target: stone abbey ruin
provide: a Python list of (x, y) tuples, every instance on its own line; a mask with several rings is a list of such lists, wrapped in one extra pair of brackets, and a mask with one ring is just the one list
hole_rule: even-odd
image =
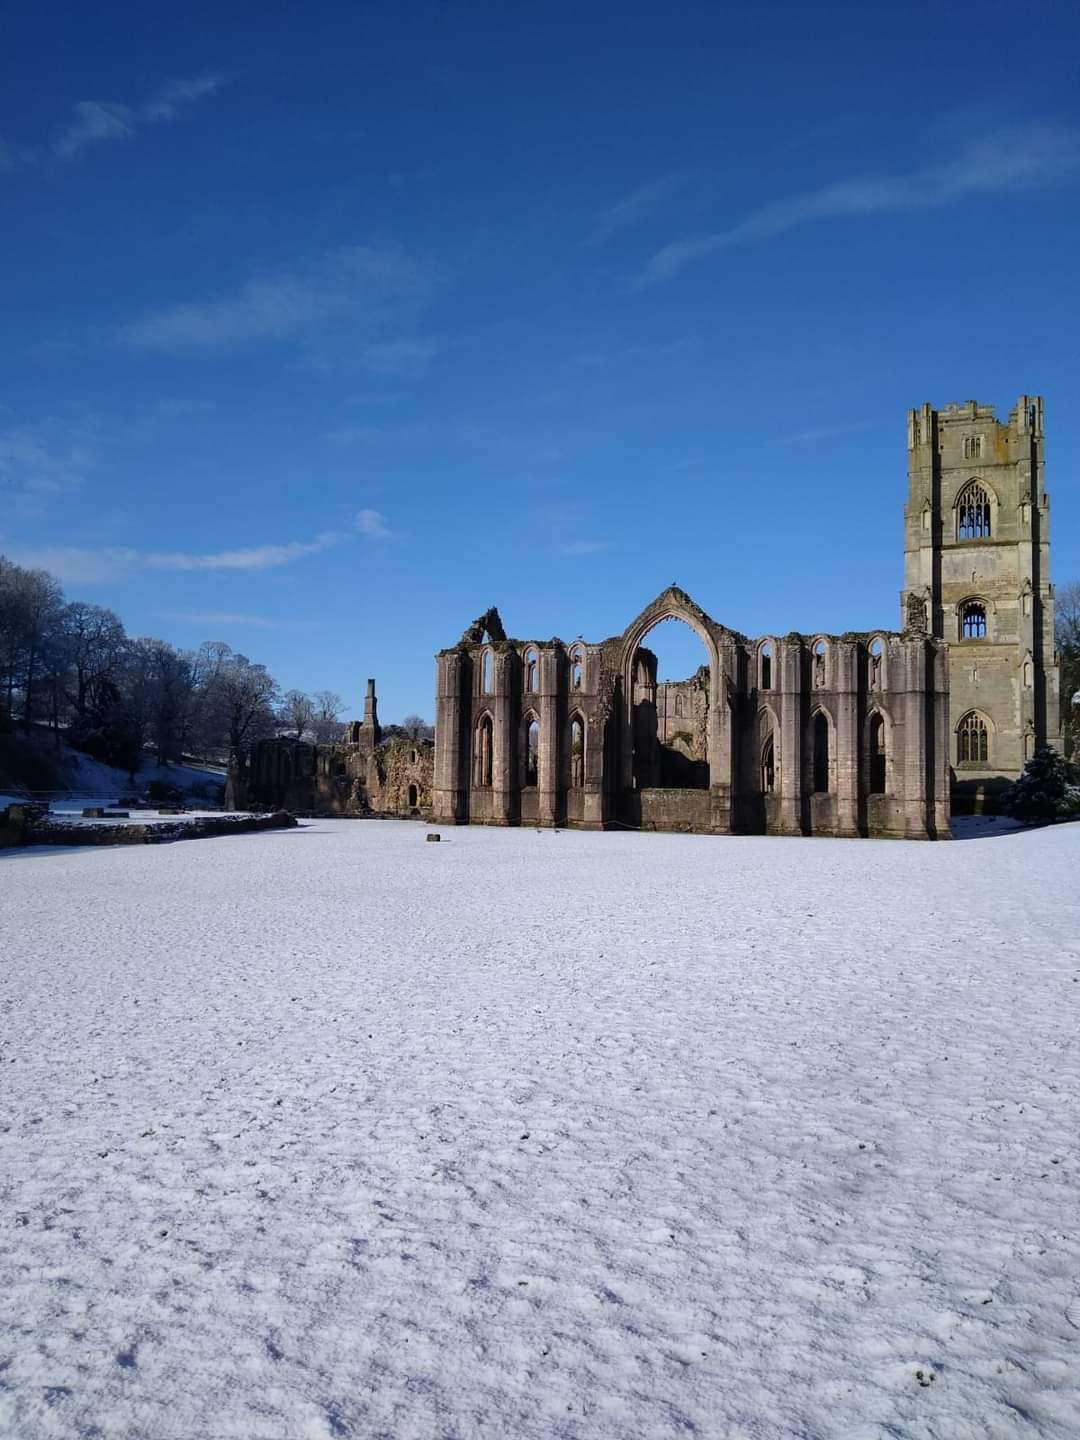
[[(947, 837), (950, 811), (983, 810), (1041, 744), (1061, 745), (1040, 398), (1022, 396), (1004, 424), (977, 402), (909, 411), (904, 587), (900, 630), (746, 637), (718, 623), (675, 585), (663, 591), (620, 634), (599, 642), (511, 639), (493, 608), (437, 657), (435, 742), (381, 737), (374, 685), (369, 679), (364, 715), (337, 744), (316, 746), (282, 739), (261, 742), (231, 786), (234, 802), (330, 814), (421, 815), (436, 822), (836, 836)], [(686, 680), (661, 682), (646, 637), (668, 618), (685, 622), (701, 639), (707, 662)]]

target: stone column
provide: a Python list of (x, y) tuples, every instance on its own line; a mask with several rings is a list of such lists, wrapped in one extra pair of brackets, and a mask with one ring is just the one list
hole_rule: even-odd
[(463, 746), (464, 679), (471, 673), (471, 667), (460, 653), (455, 651), (438, 655), (436, 662), (436, 688), (435, 747), (433, 789), (433, 819), (438, 823), (452, 824), (467, 820), (467, 798), (471, 777), (468, 768), (471, 764), (471, 733), (468, 748)]
[(802, 835), (802, 769), (803, 739), (802, 690), (803, 686), (802, 646), (797, 643), (778, 642), (775, 666), (775, 675), (780, 693), (779, 722), (780, 782), (779, 833), (787, 835)]
[(927, 771), (926, 656), (924, 643), (920, 638), (905, 642), (904, 688), (905, 732), (904, 779), (904, 831), (910, 838), (927, 838), (927, 800), (926, 789)]
[(494, 723), (492, 781), (492, 804), (491, 819), (493, 824), (508, 825), (511, 821), (513, 798), (519, 788), (517, 756), (516, 752), (517, 726), (513, 700), (514, 680), (513, 663), (516, 658), (508, 649), (495, 653), (493, 668), (493, 717)]
[(951, 804), (950, 781), (951, 735), (949, 720), (948, 658), (944, 645), (929, 647), (928, 673), (933, 677), (933, 822), (936, 838), (951, 838), (950, 817)]
[(737, 674), (733, 646), (717, 647), (714, 658), (710, 655), (710, 672), (708, 734), (708, 750), (711, 799), (710, 812), (710, 828), (717, 833), (730, 833), (733, 801), (733, 763), (735, 744), (732, 713), (728, 695), (728, 677)]
[(833, 650), (833, 677), (836, 713), (836, 738), (837, 834), (841, 836), (855, 836), (859, 834), (858, 819), (860, 738), (859, 732), (858, 677), (859, 646), (855, 643), (835, 642), (830, 646)]
[(553, 649), (543, 649), (539, 651), (537, 706), (539, 721), (538, 794), (538, 821), (541, 826), (552, 826), (556, 825), (559, 781), (559, 756), (561, 751), (558, 712), (559, 653)]

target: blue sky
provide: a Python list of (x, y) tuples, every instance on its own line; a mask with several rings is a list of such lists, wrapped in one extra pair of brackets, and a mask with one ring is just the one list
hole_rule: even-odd
[(1080, 12), (1074, 5), (607, 5), (264, 3), (254, 6), (40, 5), (8, 15), (0, 75), (0, 201), (4, 339), (0, 352), (0, 551), (59, 572), (70, 596), (114, 606), (130, 629), (187, 645), (217, 638), (268, 664), (285, 687), (338, 689), (356, 712), (367, 674), (377, 675), (383, 716), (432, 712), (432, 656), (493, 602), (518, 637), (615, 634), (672, 579), (722, 622), (751, 634), (898, 624), (907, 407), (975, 398), (1006, 411), (1024, 391), (1046, 396), (1053, 574), (1059, 583), (1080, 576), (1079, 390)]

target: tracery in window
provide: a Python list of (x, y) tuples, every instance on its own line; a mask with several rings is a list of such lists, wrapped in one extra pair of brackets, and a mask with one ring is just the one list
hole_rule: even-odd
[(989, 731), (984, 718), (973, 710), (963, 717), (957, 728), (957, 758), (959, 765), (968, 764), (987, 763), (989, 756)]
[(983, 639), (987, 637), (987, 619), (986, 606), (980, 601), (965, 601), (960, 608), (959, 634), (962, 640)]
[(492, 782), (493, 725), (490, 714), (481, 718), (475, 733), (474, 748), (474, 785), (482, 788), (491, 786)]
[(584, 782), (585, 733), (583, 724), (580, 718), (575, 716), (571, 721), (570, 732), (570, 783), (572, 788), (580, 788)]
[(988, 539), (991, 535), (991, 512), (989, 496), (984, 487), (978, 481), (971, 481), (960, 494), (956, 506), (956, 539), (961, 540)]
[(969, 436), (964, 438), (963, 445), (963, 455), (964, 459), (978, 459), (982, 457), (983, 436)]
[(774, 733), (770, 731), (763, 742), (761, 754), (761, 789), (763, 794), (770, 794), (774, 792), (775, 784), (775, 744)]

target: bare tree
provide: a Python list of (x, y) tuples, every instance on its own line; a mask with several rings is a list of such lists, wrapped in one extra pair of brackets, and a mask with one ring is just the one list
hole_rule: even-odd
[(306, 693), (293, 688), (284, 695), (278, 714), (278, 718), (282, 725), (295, 732), (295, 739), (300, 740), (306, 732), (314, 728), (317, 716), (316, 704)]
[(70, 674), (68, 697), (75, 723), (80, 723), (92, 712), (102, 707), (102, 687), (114, 684), (122, 662), (127, 637), (122, 622), (112, 610), (83, 602), (74, 602), (66, 606), (60, 619), (68, 651)]
[(1060, 668), (1061, 718), (1064, 750), (1067, 757), (1075, 760), (1080, 746), (1080, 582), (1075, 581), (1057, 588), (1055, 600), (1055, 640)]
[(278, 696), (277, 685), (264, 666), (253, 663), (227, 646), (221, 646), (208, 682), (207, 709), (211, 730), (224, 742), (231, 766), (241, 766), (251, 746), (257, 739), (273, 734)]
[(419, 715), (412, 714), (405, 717), (402, 721), (400, 727), (408, 738), (413, 740), (434, 738), (434, 728)]
[(342, 726), (340, 716), (344, 706), (344, 700), (335, 692), (320, 689), (313, 697), (315, 708), (314, 728), (317, 741), (323, 744), (338, 740), (341, 736)]

